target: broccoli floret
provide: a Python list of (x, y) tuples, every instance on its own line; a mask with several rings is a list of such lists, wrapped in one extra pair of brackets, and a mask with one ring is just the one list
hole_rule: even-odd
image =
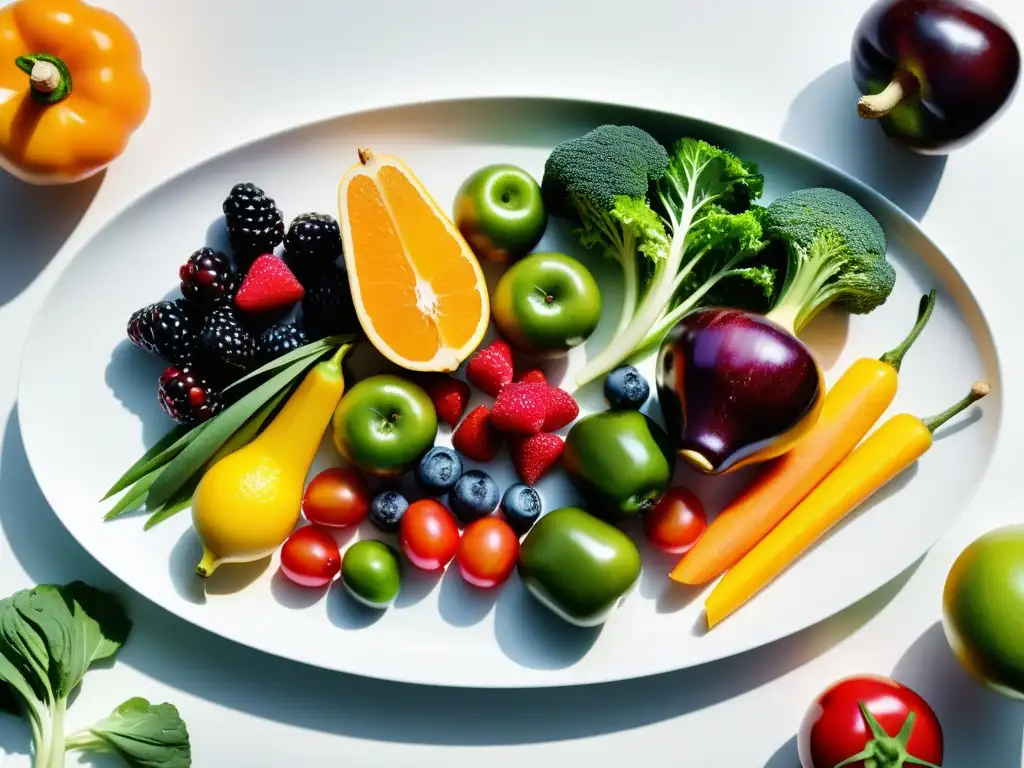
[(785, 277), (777, 302), (769, 313), (770, 318), (797, 333), (823, 309), (833, 303), (853, 314), (867, 314), (885, 302), (893, 289), (896, 277), (894, 268), (886, 258), (887, 245), (884, 231), (878, 221), (849, 195), (831, 188), (810, 188), (793, 192), (772, 202), (766, 209), (765, 228), (768, 239), (784, 243), (788, 253)]
[[(669, 163), (667, 150), (648, 133), (632, 125), (602, 125), (581, 136), (567, 140), (556, 146), (547, 159), (541, 185), (546, 207), (551, 214), (575, 220), (575, 233), (586, 248), (601, 247), (605, 255), (619, 261), (623, 271), (623, 303), (620, 315), (620, 330), (632, 319), (639, 298), (641, 277), (641, 253), (652, 259), (661, 246), (658, 241), (668, 242), (661, 220), (649, 207), (648, 194), (651, 184), (662, 177)], [(648, 236), (654, 238), (655, 244), (645, 242)]]

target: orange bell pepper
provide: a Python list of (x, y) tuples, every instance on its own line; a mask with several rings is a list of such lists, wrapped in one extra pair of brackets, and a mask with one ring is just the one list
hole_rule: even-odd
[(63, 184), (77, 182), (100, 171), (121, 154), (150, 109), (150, 86), (141, 66), (141, 54), (135, 36), (116, 15), (78, 0), (18, 0), (0, 8), (0, 167), (23, 180), (35, 184)]

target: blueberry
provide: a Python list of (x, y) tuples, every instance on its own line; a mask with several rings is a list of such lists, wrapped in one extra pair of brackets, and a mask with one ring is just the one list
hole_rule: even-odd
[(529, 530), (539, 517), (542, 511), (542, 502), (539, 493), (533, 488), (522, 483), (517, 483), (510, 486), (506, 491), (501, 502), (501, 510), (506, 520), (516, 533), (523, 535)]
[(381, 490), (372, 500), (369, 513), (369, 520), (379, 529), (386, 532), (394, 532), (398, 530), (400, 521), (409, 505), (407, 499), (400, 493), (394, 490)]
[(461, 523), (467, 524), (477, 519), (490, 515), (498, 506), (500, 499), (500, 493), (496, 482), (483, 471), (474, 469), (466, 472), (461, 476), (449, 494), (449, 507)]
[(650, 394), (650, 387), (648, 382), (634, 366), (622, 366), (611, 372), (607, 377), (604, 384), (604, 395), (607, 405), (613, 410), (638, 410), (645, 404)]
[(417, 467), (415, 477), (418, 486), (425, 492), (434, 496), (439, 496), (451, 490), (462, 474), (462, 462), (458, 454), (450, 448), (435, 446), (426, 453)]

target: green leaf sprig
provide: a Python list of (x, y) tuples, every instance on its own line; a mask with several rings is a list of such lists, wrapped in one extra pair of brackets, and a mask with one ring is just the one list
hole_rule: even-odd
[(294, 389), (300, 377), (322, 358), (340, 346), (353, 342), (354, 336), (331, 336), (300, 347), (268, 363), (231, 384), (225, 391), (270, 375), (263, 382), (211, 419), (190, 429), (178, 427), (170, 431), (122, 474), (102, 499), (106, 500), (122, 491), (126, 492), (104, 516), (107, 521), (145, 507), (151, 514), (145, 525), (147, 530), (188, 507), (195, 489), (203, 473), (213, 462), (251, 442), (278, 407)]

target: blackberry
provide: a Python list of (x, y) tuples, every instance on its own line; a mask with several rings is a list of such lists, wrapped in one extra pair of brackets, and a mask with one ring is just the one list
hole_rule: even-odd
[(214, 306), (231, 303), (241, 284), (241, 277), (236, 273), (227, 256), (208, 247), (204, 247), (194, 252), (185, 264), (179, 269), (180, 287), (183, 296), (196, 305), (208, 309)]
[(225, 215), (230, 244), (240, 269), (247, 269), (253, 260), (260, 255), (273, 252), (275, 247), (282, 242), (284, 235), (283, 216), (272, 198), (267, 197), (262, 189), (251, 183), (241, 183), (234, 186), (222, 206)]
[(341, 267), (334, 265), (329, 268), (314, 285), (307, 289), (302, 302), (302, 320), (303, 326), (314, 340), (331, 335), (357, 332), (359, 325), (352, 299), (346, 271)]
[(232, 307), (216, 307), (206, 319), (199, 336), (199, 347), (198, 354), (205, 369), (226, 381), (233, 381), (245, 374), (250, 368), (254, 358), (255, 344), (253, 337), (241, 322), (239, 314)]
[(335, 219), (329, 215), (316, 213), (307, 213), (294, 218), (284, 238), (284, 261), (304, 286), (308, 287), (316, 282), (330, 264), (335, 262), (342, 253), (342, 245), (339, 225)]
[(178, 424), (193, 425), (206, 421), (220, 411), (222, 404), (219, 394), (212, 388), (211, 384), (189, 365), (177, 366), (172, 365), (164, 370), (159, 379), (158, 390), (158, 399), (162, 410)]
[(309, 343), (309, 339), (306, 332), (293, 323), (269, 327), (263, 331), (256, 341), (255, 350), (255, 366), (261, 366)]
[(163, 301), (148, 305), (132, 314), (127, 324), (127, 336), (133, 344), (172, 363), (184, 363), (195, 350), (201, 315), (196, 309), (183, 299), (171, 301)]

